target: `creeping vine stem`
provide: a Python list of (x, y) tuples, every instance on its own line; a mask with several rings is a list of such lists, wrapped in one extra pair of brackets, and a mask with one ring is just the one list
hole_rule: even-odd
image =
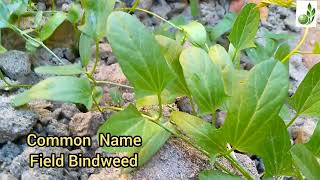
[(298, 44), (281, 62), (284, 63), (286, 63), (292, 55), (298, 52), (299, 52), (299, 50), (303, 44), (306, 39), (307, 36), (309, 31), (309, 30), (308, 26), (305, 30), (304, 34), (302, 38)]

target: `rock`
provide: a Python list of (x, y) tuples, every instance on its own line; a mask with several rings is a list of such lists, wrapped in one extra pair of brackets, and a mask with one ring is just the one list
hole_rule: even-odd
[(51, 121), (55, 119), (55, 117), (54, 113), (49, 110), (53, 108), (53, 106), (49, 101), (40, 100), (36, 101), (30, 102), (28, 106), (30, 109), (38, 114), (39, 121), (44, 125), (48, 124)]
[(48, 135), (61, 136), (69, 136), (70, 134), (68, 127), (69, 126), (63, 123), (58, 122), (57, 120), (53, 120), (46, 128), (46, 130), (48, 134)]
[(138, 7), (148, 10), (150, 10), (150, 8), (151, 8), (153, 4), (153, 0), (140, 0)]
[[(167, 3), (165, 0), (159, 0), (158, 3), (157, 3), (153, 6), (151, 7), (151, 11), (161, 16), (162, 17), (167, 19), (168, 17), (167, 15), (171, 12), (171, 8)], [(158, 19), (157, 20), (158, 22)]]
[(0, 162), (2, 162), (2, 166), (6, 166), (10, 165), (13, 159), (17, 156), (22, 153), (22, 151), (21, 147), (9, 141), (0, 149)]
[(11, 50), (13, 51), (9, 51), (2, 54), (0, 54), (0, 69), (10, 78), (14, 80), (18, 80), (19, 78), (20, 77), (25, 76), (31, 73), (31, 63), (27, 54), (21, 51)]
[(35, 124), (37, 120), (37, 115), (33, 112), (29, 110), (25, 110), (19, 109), (21, 110), (17, 110), (12, 107), (10, 103), (11, 98), (0, 96), (0, 115), (1, 113), (0, 120), (0, 143), (3, 143), (7, 141), (12, 141), (21, 136), (25, 135), (30, 132), (30, 131)]
[(182, 98), (178, 98), (176, 102), (177, 106), (180, 111), (185, 112), (190, 114), (192, 111), (192, 107), (191, 107), (189, 98), (185, 97), (180, 97)]
[(197, 179), (199, 172), (210, 167), (210, 164), (207, 158), (201, 154), (195, 149), (177, 139), (171, 138), (160, 150), (151, 160), (151, 161), (144, 166), (140, 168), (136, 171), (132, 173), (132, 179), (161, 179), (164, 177), (169, 180), (182, 179)]
[[(259, 174), (258, 172), (254, 161), (250, 159), (250, 157), (244, 154), (236, 153), (234, 153), (238, 161), (244, 168), (248, 170), (248, 171), (254, 178), (255, 179), (259, 180), (260, 178)], [(219, 157), (221, 158), (217, 158), (217, 162), (218, 162), (221, 164), (231, 172), (237, 175), (241, 176), (241, 173), (231, 165), (229, 161), (223, 157)]]
[(219, 21), (219, 20), (223, 18), (226, 12), (226, 11), (223, 7), (218, 4), (210, 2), (204, 2), (200, 4), (200, 9), (201, 9), (200, 13), (201, 13), (200, 21), (205, 25), (216, 25)]
[(65, 103), (63, 105), (62, 103), (61, 109), (61, 113), (64, 118), (71, 119), (76, 113), (80, 113), (80, 111), (75, 104)]
[(88, 180), (107, 180), (112, 179), (123, 180), (127, 180), (131, 179), (127, 176), (129, 175), (121, 174), (121, 170), (120, 169), (112, 168), (106, 168), (102, 170), (101, 171), (101, 172), (97, 174), (93, 174), (91, 175), (90, 176)]
[(119, 64), (117, 63), (113, 64), (108, 66), (104, 64), (100, 64), (100, 66), (98, 66), (96, 72), (94, 76), (96, 80), (103, 81), (109, 81), (122, 84), (128, 84), (128, 81), (126, 77), (123, 73)]
[(41, 168), (36, 164), (35, 168), (30, 168), (29, 165), (29, 158), (30, 154), (36, 154), (43, 153), (43, 156), (46, 157), (51, 156), (51, 154), (55, 154), (59, 157), (61, 153), (64, 153), (67, 157), (69, 152), (67, 149), (58, 147), (27, 147), (22, 154), (16, 157), (8, 168), (11, 174), (13, 174), (16, 178), (28, 180), (31, 179), (46, 179), (44, 180), (50, 179), (65, 180), (65, 179), (69, 180), (73, 180), (74, 178), (69, 175), (67, 169), (65, 168)]
[(302, 144), (308, 142), (308, 141), (312, 135), (317, 124), (317, 120), (316, 119), (302, 116), (301, 116), (297, 118), (297, 119), (294, 123), (289, 129), (289, 131), (296, 144)]
[(122, 98), (126, 103), (129, 102), (133, 102), (134, 100), (134, 93), (128, 93), (126, 92), (122, 94)]
[(0, 174), (0, 179), (3, 180), (19, 180), (11, 174), (7, 172), (3, 172), (1, 173)]
[(306, 75), (308, 71), (308, 70), (302, 61), (302, 56), (298, 54), (294, 55), (290, 58), (289, 69), (290, 80), (291, 86), (289, 90), (289, 94), (292, 95), (297, 89), (299, 85), (302, 81)]
[(86, 113), (79, 113), (74, 115), (69, 124), (69, 126), (71, 133), (75, 136), (80, 136), (95, 135), (96, 131), (97, 133), (97, 128), (102, 124), (103, 120), (102, 114), (98, 112), (90, 112)]

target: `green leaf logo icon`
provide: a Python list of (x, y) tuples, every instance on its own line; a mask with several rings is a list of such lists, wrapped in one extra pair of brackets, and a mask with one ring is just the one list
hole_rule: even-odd
[(310, 2), (308, 5), (307, 11), (306, 13), (299, 16), (298, 19), (299, 23), (303, 25), (308, 25), (312, 23), (315, 19), (316, 8), (315, 10), (314, 6), (313, 8)]

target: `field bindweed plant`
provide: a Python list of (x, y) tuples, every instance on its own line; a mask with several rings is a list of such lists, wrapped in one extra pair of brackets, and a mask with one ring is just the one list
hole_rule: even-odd
[[(195, 21), (180, 24), (171, 22), (147, 10), (137, 8), (137, 3), (131, 8), (114, 8), (116, 0), (82, 0), (80, 5), (75, 4), (69, 13), (56, 12), (51, 16), (46, 24), (37, 28), (38, 36), (32, 36), (15, 26), (11, 20), (12, 10), (1, 19), (0, 24), (13, 29), (26, 38), (27, 42), (37, 47), (41, 46), (46, 47), (43, 43), (63, 21), (68, 20), (78, 27), (81, 34), (79, 38), (79, 51), (81, 58), (81, 64), (39, 67), (34, 70), (38, 73), (56, 75), (42, 81), (15, 97), (12, 102), (16, 106), (21, 106), (33, 100), (40, 99), (69, 102), (82, 104), (88, 109), (103, 111), (108, 110), (116, 111), (99, 129), (97, 133), (111, 133), (112, 135), (141, 136), (144, 144), (139, 148), (117, 147), (105, 147), (104, 150), (111, 153), (124, 152), (128, 154), (139, 153), (139, 166), (145, 164), (166, 142), (171, 136), (175, 136), (195, 147), (210, 159), (213, 165), (212, 170), (201, 172), (199, 179), (231, 178), (239, 179), (216, 160), (217, 157), (225, 157), (247, 179), (254, 179), (246, 169), (241, 166), (233, 154), (235, 150), (256, 155), (262, 158), (265, 168), (263, 178), (290, 176), (302, 179), (316, 179), (320, 177), (320, 145), (320, 122), (316, 128), (310, 140), (305, 144), (292, 145), (287, 128), (301, 115), (319, 117), (320, 113), (320, 63), (315, 65), (309, 72), (293, 96), (288, 98), (289, 80), (288, 60), (294, 53), (307, 54), (320, 54), (319, 43), (311, 52), (301, 52), (300, 48), (303, 44), (308, 32), (307, 28), (297, 47), (290, 51), (289, 46), (283, 42), (288, 36), (266, 33), (266, 48), (255, 41), (260, 19), (259, 8), (268, 4), (276, 4), (291, 8), (294, 4), (290, 1), (263, 1), (260, 5), (247, 4), (238, 15), (229, 15), (221, 22), (232, 24), (232, 28), (222, 24), (207, 29), (201, 24)], [(104, 81), (96, 81), (93, 76), (99, 61), (99, 41), (106, 37), (122, 70), (133, 87)], [(126, 108), (111, 106), (99, 106), (102, 95), (102, 84), (133, 89), (137, 100)], [(126, 12), (142, 11), (148, 13), (165, 21), (163, 33), (170, 26), (176, 29), (175, 33), (170, 35), (166, 33), (154, 34), (134, 16)], [(192, 113), (174, 112), (168, 118), (163, 115), (162, 107), (173, 102), (176, 97), (187, 96), (191, 101)], [(291, 105), (296, 112), (294, 117), (287, 125), (281, 117), (283, 106)], [(240, 52), (246, 52), (254, 66), (248, 71), (240, 68)], [(227, 33), (230, 44), (228, 50), (211, 40), (210, 37), (216, 37)], [(217, 129), (215, 113), (218, 109), (226, 110), (227, 116), (223, 126)], [(92, 44), (96, 44), (96, 57), (94, 65), (90, 70), (87, 66), (90, 61)], [(158, 105), (157, 109), (142, 113), (141, 107)], [(212, 123), (207, 122), (199, 117), (212, 114)], [(7, 5), (0, 3), (0, 7), (8, 9)]]

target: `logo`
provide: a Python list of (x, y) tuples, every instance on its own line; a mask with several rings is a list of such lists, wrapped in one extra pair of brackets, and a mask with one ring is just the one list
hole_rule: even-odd
[(317, 1), (297, 1), (297, 7), (296, 18), (296, 22), (297, 26), (302, 27), (316, 27), (317, 9)]

